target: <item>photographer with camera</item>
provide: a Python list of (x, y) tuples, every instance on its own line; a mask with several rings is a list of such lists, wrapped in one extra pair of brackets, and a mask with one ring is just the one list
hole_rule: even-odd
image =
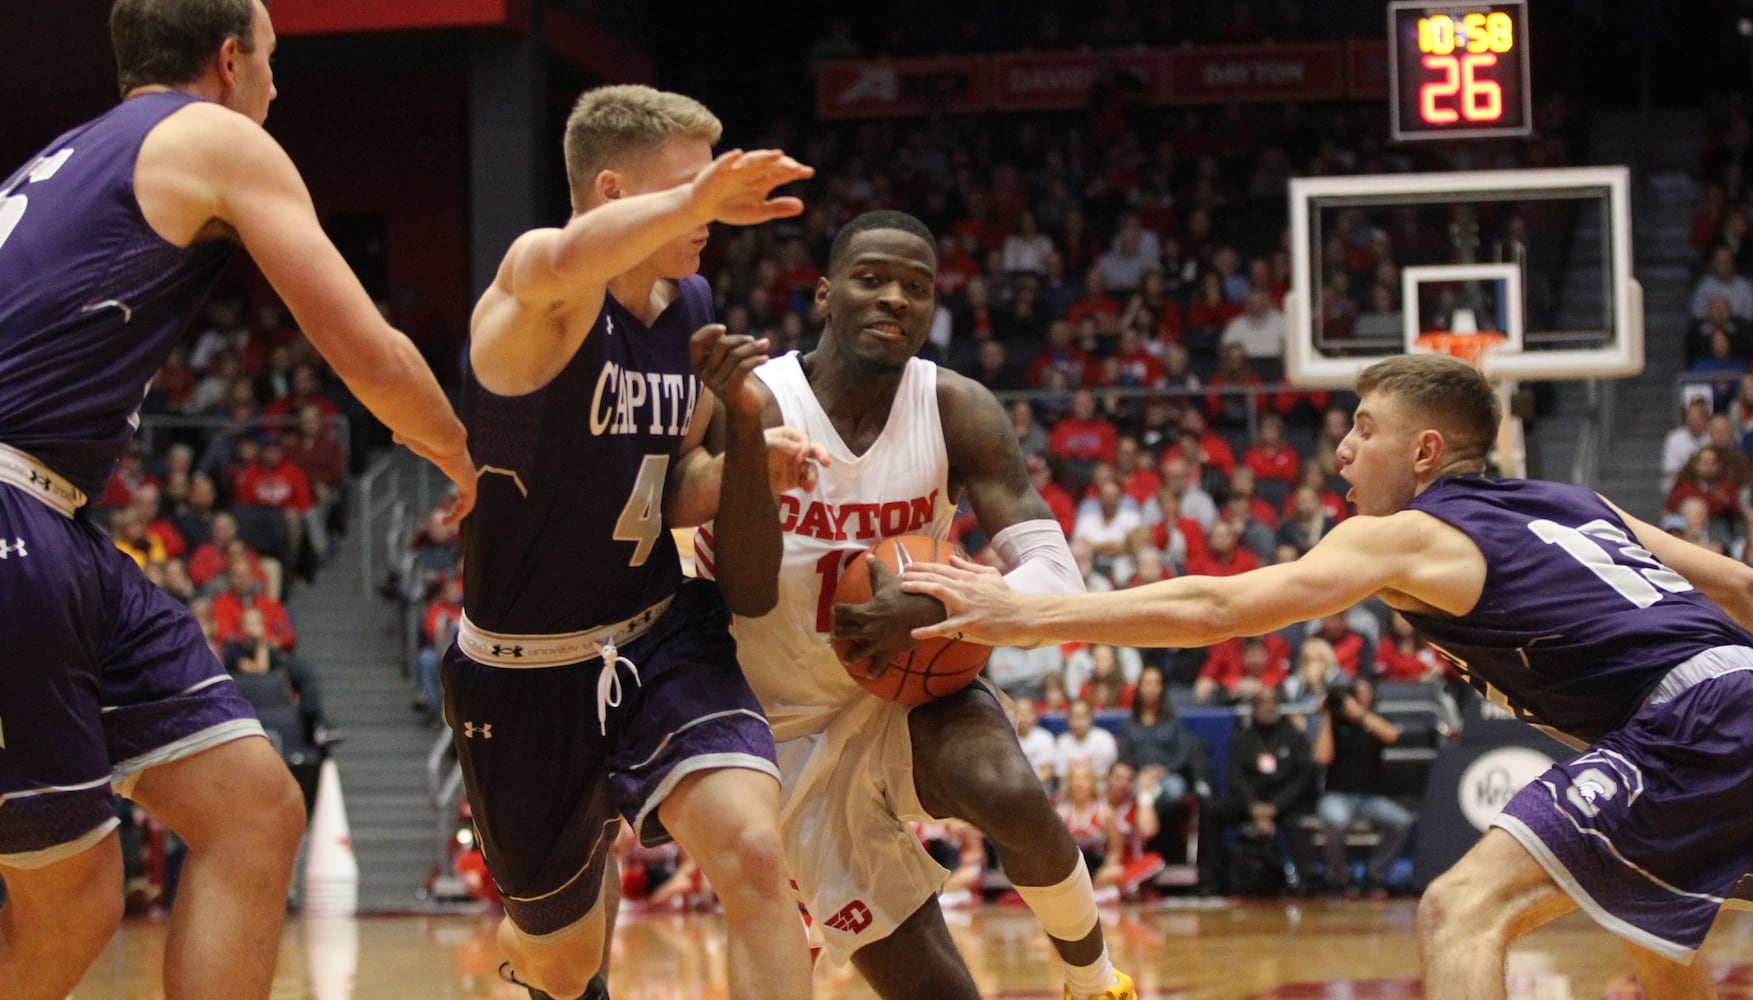
[(1375, 828), (1379, 838), (1367, 867), (1364, 890), (1376, 897), (1388, 894), (1388, 877), (1409, 833), (1415, 817), (1401, 804), (1381, 792), (1383, 749), (1398, 742), (1402, 729), (1373, 711), (1375, 701), (1373, 681), (1361, 675), (1355, 679), (1330, 683), (1321, 707), (1320, 727), (1313, 744), (1313, 760), (1325, 769), (1324, 789), (1316, 808), (1325, 836), (1326, 881), (1331, 891), (1349, 896), (1358, 894), (1346, 856), (1346, 831), (1355, 820), (1363, 819)]

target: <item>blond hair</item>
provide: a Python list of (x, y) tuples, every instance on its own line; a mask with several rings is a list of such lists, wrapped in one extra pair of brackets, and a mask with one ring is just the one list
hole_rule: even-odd
[(703, 104), (686, 96), (641, 85), (611, 85), (588, 90), (579, 98), (567, 121), (564, 142), (564, 153), (573, 207), (584, 208), (598, 173), (620, 163), (624, 158), (651, 152), (673, 135), (700, 138), (709, 145), (716, 144), (722, 133), (722, 123)]
[(1497, 436), (1502, 408), (1494, 388), (1479, 370), (1450, 355), (1401, 354), (1370, 365), (1357, 377), (1356, 390), (1359, 397), (1377, 393), (1399, 400), (1411, 409), (1414, 417), (1441, 431), (1451, 450), (1450, 461), (1483, 461)]

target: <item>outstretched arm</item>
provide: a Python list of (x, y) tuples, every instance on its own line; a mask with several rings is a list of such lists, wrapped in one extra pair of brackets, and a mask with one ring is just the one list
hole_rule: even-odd
[(438, 466), (457, 486), (457, 502), (450, 517), (460, 519), (473, 506), (476, 474), (467, 452), (464, 429), (418, 351), (406, 336), (388, 325), (320, 225), (304, 181), (281, 146), (250, 119), (215, 104), (201, 102), (174, 113), (147, 136), (136, 163), (136, 193), (148, 222), (169, 241), (180, 246), (228, 232), (237, 236), (314, 345), (353, 392), (409, 448)]
[(732, 152), (719, 157), (694, 177), (674, 177), (675, 186), (655, 192), (624, 195), (612, 187), (604, 191), (606, 202), (574, 216), (563, 228), (535, 229), (520, 236), (507, 252), (491, 287), (484, 293), (472, 316), (470, 359), (477, 377), (494, 392), (511, 396), (531, 392), (547, 384), (580, 347), (601, 307), (609, 281), (637, 267), (667, 244), (715, 221), (746, 225), (800, 214), (803, 204), (794, 197), (771, 197), (775, 187), (809, 176), (813, 172), (779, 151)]
[(609, 280), (635, 267), (667, 243), (713, 221), (750, 225), (799, 214), (804, 206), (796, 197), (769, 197), (776, 187), (811, 176), (814, 171), (777, 150), (732, 151), (722, 154), (688, 183), (659, 192), (614, 198), (597, 208), (574, 216), (564, 228), (539, 230), (518, 241), (508, 258), (509, 292), (526, 307), (537, 307), (578, 297), (581, 289), (602, 289)]
[(1385, 517), (1356, 516), (1341, 523), (1301, 559), (1229, 577), (1190, 576), (1110, 593), (1031, 596), (1014, 593), (993, 571), (959, 559), (954, 565), (915, 563), (906, 570), (903, 589), (939, 598), (950, 612), (944, 622), (914, 631), (916, 638), (953, 634), (994, 646), (1083, 640), (1133, 646), (1186, 648), (1210, 645), (1234, 636), (1261, 635), (1287, 625), (1339, 612), (1380, 591), (1399, 592), (1456, 615), (1470, 610), (1483, 583), (1483, 559), (1467, 537), (1423, 513), (1407, 511)]

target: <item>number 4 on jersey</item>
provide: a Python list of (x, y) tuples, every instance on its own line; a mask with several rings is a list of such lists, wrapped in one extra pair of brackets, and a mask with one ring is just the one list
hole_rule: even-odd
[(666, 455), (647, 455), (643, 459), (630, 495), (616, 523), (612, 537), (617, 541), (629, 541), (637, 544), (628, 564), (633, 567), (641, 566), (648, 558), (663, 528), (662, 511), (663, 493), (670, 457)]

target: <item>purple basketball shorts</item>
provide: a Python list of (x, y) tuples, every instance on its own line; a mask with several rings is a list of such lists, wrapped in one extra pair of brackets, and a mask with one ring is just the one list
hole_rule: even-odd
[(650, 630), (617, 651), (635, 667), (619, 666), (619, 705), (606, 704), (605, 735), (598, 726), (599, 680), (605, 667), (601, 657), (562, 666), (527, 668), (487, 665), (466, 657), (453, 643), (443, 663), (446, 709), (484, 855), (516, 927), (532, 936), (554, 935), (571, 927), (594, 906), (619, 817), (625, 816), (648, 847), (669, 841), (656, 808), (686, 775), (720, 768), (747, 768), (778, 776), (771, 731), (738, 666), (728, 615), (714, 583), (689, 579)]

